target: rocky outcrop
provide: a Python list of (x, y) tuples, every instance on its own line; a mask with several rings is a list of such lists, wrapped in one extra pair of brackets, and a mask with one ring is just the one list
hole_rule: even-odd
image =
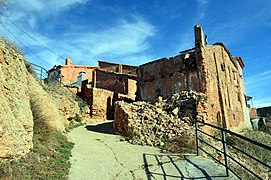
[(63, 104), (56, 103), (53, 101), (57, 98), (47, 93), (37, 80), (27, 71), (24, 61), (24, 57), (2, 39), (0, 37), (0, 160), (7, 159), (13, 159), (21, 157), (28, 153), (33, 146), (33, 131), (34, 123), (40, 123), (41, 120), (48, 126), (56, 129), (60, 131), (65, 131), (65, 125), (69, 123), (66, 119), (68, 115), (76, 114), (79, 110), (77, 104), (70, 101), (64, 97), (59, 96), (58, 98)]
[(33, 118), (30, 103), (30, 98), (28, 88), (28, 73), (24, 65), (23, 56), (19, 54), (13, 49), (9, 47), (3, 39), (0, 39), (0, 105), (0, 159), (10, 159), (14, 158), (19, 157), (27, 153), (33, 146), (32, 140), (33, 134)]

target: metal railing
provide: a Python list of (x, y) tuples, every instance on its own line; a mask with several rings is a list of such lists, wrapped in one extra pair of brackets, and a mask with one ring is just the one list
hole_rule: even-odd
[(46, 79), (48, 77), (48, 73), (46, 69), (41, 66), (35, 64), (27, 61), (25, 61), (25, 63), (27, 67), (28, 69), (28, 67), (32, 70), (33, 70), (35, 74), (37, 79), (42, 80)]
[[(226, 138), (228, 134), (229, 135), (239, 138), (260, 148), (262, 148), (269, 152), (270, 150), (271, 152), (271, 147), (267, 145), (261, 143), (254, 140), (241, 135), (226, 129), (206, 123), (197, 121), (195, 122), (196, 134), (196, 141), (197, 155), (200, 155), (200, 150), (207, 154), (208, 155), (217, 162), (225, 167), (227, 177), (228, 175), (229, 177), (230, 173), (230, 172), (240, 179), (242, 179), (234, 170), (229, 164), (229, 160), (232, 161), (255, 177), (259, 179), (263, 179), (260, 175), (253, 171), (245, 165), (239, 161), (238, 162), (238, 158), (232, 157), (228, 151), (228, 148), (231, 148), (245, 156), (246, 156), (252, 159), (256, 162), (267, 168), (271, 171), (271, 166), (265, 162), (264, 162), (258, 158), (246, 152), (239, 147), (236, 146), (231, 143), (227, 142)], [(202, 143), (206, 145), (211, 148), (215, 149), (216, 151), (221, 153), (224, 157), (224, 162), (222, 162), (211, 154), (211, 153), (201, 147), (200, 143)], [(221, 134), (221, 139), (207, 133), (203, 130), (199, 128), (199, 124), (218, 130)], [(205, 136), (221, 142), (222, 144), (222, 150), (219, 149), (202, 138), (200, 136), (201, 133), (203, 138)]]

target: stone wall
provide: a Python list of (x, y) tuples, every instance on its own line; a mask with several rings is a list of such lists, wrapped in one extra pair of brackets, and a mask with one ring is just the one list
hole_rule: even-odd
[(117, 93), (121, 93), (126, 94), (128, 93), (128, 77), (127, 75), (112, 73), (114, 72), (109, 72), (101, 70), (96, 70), (96, 85), (95, 87), (108, 90), (113, 91)]
[(182, 54), (171, 58), (165, 58), (155, 61), (139, 66), (138, 71), (137, 69), (138, 75), (137, 82), (138, 80), (137, 89), (137, 100), (152, 101), (159, 96), (165, 98), (169, 97), (174, 94), (183, 91), (187, 91), (191, 90), (198, 91), (201, 84), (197, 70), (196, 61), (194, 52), (186, 54)]
[(112, 72), (116, 72), (126, 74), (136, 75), (136, 72), (137, 66), (126, 65), (122, 64), (112, 63), (110, 62), (98, 61), (99, 65), (99, 67), (107, 71)]
[(90, 115), (92, 119), (100, 120), (113, 119), (114, 113), (114, 109), (113, 105), (114, 99), (114, 92), (108, 90), (96, 88), (93, 88), (87, 85), (83, 86), (83, 97), (86, 102), (90, 107)]
[(102, 70), (98, 70), (97, 68), (96, 73), (96, 86), (94, 87), (98, 88), (112, 91), (116, 93), (127, 94), (131, 99), (135, 99), (136, 87), (136, 81), (134, 76), (130, 76), (128, 75), (111, 72), (109, 72)]
[(102, 89), (94, 88), (92, 92), (93, 101), (91, 105), (91, 114), (93, 119), (102, 119), (100, 120), (112, 119), (113, 113), (113, 100), (114, 92)]
[(137, 81), (133, 79), (128, 79), (128, 95), (127, 93), (128, 98), (132, 99), (130, 100), (135, 100), (136, 98), (137, 83)]
[(255, 108), (249, 108), (249, 112), (250, 120), (258, 118), (257, 117), (257, 109)]
[(228, 50), (221, 42), (213, 45), (204, 45), (204, 35), (200, 26), (195, 26), (195, 43), (196, 47), (172, 58), (164, 58), (139, 66), (137, 71), (138, 73), (137, 100), (152, 101), (160, 95), (164, 99), (182, 91), (187, 91), (191, 90), (203, 93), (206, 95), (206, 100), (198, 105), (198, 111), (200, 115), (197, 119), (204, 121), (233, 130), (241, 129), (250, 125), (249, 121), (246, 116), (247, 110), (245, 99), (245, 95), (244, 80), (242, 72), (244, 65), (240, 57), (233, 57)]
[(246, 127), (246, 118), (245, 114), (247, 109), (245, 100), (244, 81), (241, 68), (239, 68), (239, 63), (233, 61), (234, 60), (227, 50), (224, 45), (218, 44), (220, 45), (204, 46), (199, 47), (196, 51), (200, 51), (199, 60), (199, 65), (205, 70), (200, 69), (199, 71), (202, 76), (202, 81), (206, 83), (202, 90), (207, 96), (206, 110), (208, 119), (208, 122), (226, 128), (233, 130), (237, 129), (241, 129)]

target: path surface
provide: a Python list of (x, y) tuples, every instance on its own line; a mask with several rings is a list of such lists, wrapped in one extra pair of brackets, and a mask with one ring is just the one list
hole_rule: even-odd
[(112, 130), (112, 121), (108, 121), (98, 124), (90, 124), (86, 126), (82, 126), (74, 129), (70, 134), (70, 138), (75, 144), (72, 154), (71, 161), (72, 165), (70, 170), (69, 179), (74, 180), (109, 180), (118, 179), (122, 180), (169, 179), (235, 179), (234, 177), (226, 178), (225, 175), (225, 168), (220, 166), (208, 159), (192, 155), (188, 156), (181, 156), (165, 154), (160, 153), (158, 148), (143, 146), (132, 145), (122, 140), (122, 137), (114, 134)]

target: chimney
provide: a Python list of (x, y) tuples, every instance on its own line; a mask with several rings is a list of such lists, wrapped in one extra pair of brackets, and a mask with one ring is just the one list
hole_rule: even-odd
[(118, 73), (122, 73), (122, 64), (119, 64), (118, 67)]
[(195, 43), (195, 46), (198, 47), (203, 46), (205, 45), (204, 40), (204, 34), (201, 26), (197, 24), (197, 25), (194, 26)]
[(65, 62), (65, 65), (72, 65), (72, 59), (71, 58), (67, 58)]

